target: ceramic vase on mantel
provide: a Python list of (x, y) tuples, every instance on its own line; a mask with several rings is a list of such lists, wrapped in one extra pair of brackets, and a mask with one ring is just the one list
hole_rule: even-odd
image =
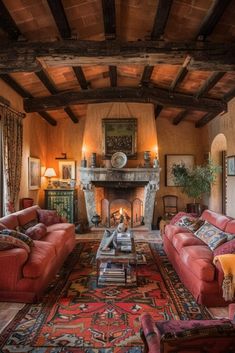
[(90, 164), (91, 168), (96, 168), (96, 153), (92, 153), (91, 156), (91, 166)]

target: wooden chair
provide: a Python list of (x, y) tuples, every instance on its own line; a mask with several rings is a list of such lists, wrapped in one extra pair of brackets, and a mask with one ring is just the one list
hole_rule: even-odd
[(162, 198), (163, 202), (163, 206), (164, 218), (169, 219), (173, 217), (174, 215), (178, 213), (178, 196), (168, 194), (170, 195), (164, 195)]

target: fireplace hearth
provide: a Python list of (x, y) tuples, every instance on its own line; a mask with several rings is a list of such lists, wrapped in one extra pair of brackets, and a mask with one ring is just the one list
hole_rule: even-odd
[(93, 168), (80, 168), (80, 177), (81, 187), (84, 192), (87, 215), (89, 225), (92, 225), (91, 218), (98, 213), (102, 219), (101, 224), (106, 227), (115, 227), (123, 218), (131, 228), (136, 227), (144, 223), (147, 228), (151, 229), (156, 193), (159, 188), (159, 176), (160, 172), (159, 168), (125, 168), (121, 169)]

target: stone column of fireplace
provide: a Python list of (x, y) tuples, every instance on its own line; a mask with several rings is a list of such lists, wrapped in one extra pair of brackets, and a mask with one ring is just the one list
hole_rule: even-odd
[(80, 168), (80, 175), (81, 187), (84, 192), (87, 214), (89, 225), (91, 226), (93, 225), (91, 221), (92, 217), (97, 213), (95, 199), (95, 184), (101, 185), (104, 187), (108, 186), (110, 182), (115, 182), (118, 187), (122, 187), (128, 183), (128, 185), (132, 183), (137, 186), (142, 185), (145, 189), (143, 207), (144, 222), (147, 228), (151, 229), (152, 222), (154, 209), (156, 192), (159, 188), (159, 181), (160, 169), (150, 168), (129, 168), (118, 170), (113, 169), (97, 168)]

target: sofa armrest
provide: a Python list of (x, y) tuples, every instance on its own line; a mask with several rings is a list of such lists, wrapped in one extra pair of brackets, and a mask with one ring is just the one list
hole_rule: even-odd
[(23, 271), (22, 273), (23, 266), (26, 262), (29, 256), (26, 250), (19, 248), (15, 248), (8, 250), (0, 251), (0, 290), (16, 289), (15, 288), (16, 286), (18, 281), (23, 277)]
[(145, 347), (144, 353), (160, 353), (160, 335), (157, 328), (151, 315), (147, 313), (143, 313), (140, 318), (141, 326), (141, 337), (144, 343)]

